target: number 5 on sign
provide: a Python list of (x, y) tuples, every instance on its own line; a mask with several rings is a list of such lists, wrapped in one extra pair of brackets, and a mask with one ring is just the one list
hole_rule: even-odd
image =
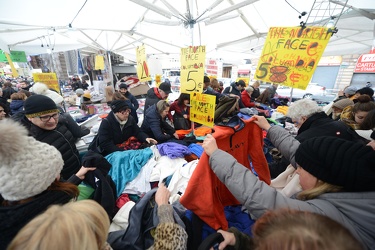
[(137, 75), (139, 79), (140, 83), (141, 82), (151, 81), (151, 77), (150, 77), (148, 68), (146, 60), (146, 56), (145, 49), (144, 45), (137, 47), (136, 51), (137, 59)]
[(180, 59), (181, 63), (181, 75), (180, 79), (181, 85), (181, 93), (199, 92), (200, 94), (203, 90), (203, 82), (205, 66), (205, 57), (206, 53), (205, 50), (205, 46), (189, 46), (189, 47), (181, 49)]

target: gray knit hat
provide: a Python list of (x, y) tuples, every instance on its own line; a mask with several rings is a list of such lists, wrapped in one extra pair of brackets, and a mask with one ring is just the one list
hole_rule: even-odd
[(64, 163), (60, 152), (54, 147), (39, 141), (28, 135), (26, 128), (10, 119), (7, 119), (0, 122), (0, 193), (5, 200), (13, 201), (17, 201), (38, 195), (47, 189), (58, 176), (63, 168)]
[(343, 98), (345, 99), (342, 99), (334, 103), (333, 103), (332, 107), (335, 107), (342, 110), (348, 106), (354, 105), (354, 102), (348, 98)]

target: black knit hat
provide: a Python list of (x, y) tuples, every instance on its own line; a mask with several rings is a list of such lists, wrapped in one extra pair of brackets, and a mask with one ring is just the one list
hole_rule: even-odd
[(123, 89), (121, 88), (127, 89), (128, 87), (129, 86), (125, 83), (121, 83), (119, 86), (119, 89)]
[(54, 101), (50, 98), (46, 96), (36, 94), (38, 95), (33, 95), (27, 98), (24, 103), (24, 108), (26, 117), (31, 118), (44, 115), (45, 114), (56, 112), (60, 112), (59, 111)]
[(335, 185), (343, 187), (345, 191), (375, 191), (375, 151), (369, 146), (363, 144), (345, 140), (334, 137), (315, 137), (301, 143), (296, 153), (295, 158), (296, 162), (305, 170), (322, 181)]
[(130, 108), (127, 102), (125, 101), (127, 100), (115, 100), (111, 102), (111, 110), (115, 113), (119, 112), (123, 110), (130, 109)]
[(168, 82), (163, 82), (159, 85), (159, 89), (163, 90), (166, 94), (168, 94), (172, 92), (171, 89), (171, 84)]

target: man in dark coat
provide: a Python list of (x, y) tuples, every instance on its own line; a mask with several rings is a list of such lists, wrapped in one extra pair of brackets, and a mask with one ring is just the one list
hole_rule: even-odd
[(119, 86), (119, 92), (129, 100), (132, 104), (135, 110), (137, 110), (139, 106), (139, 104), (137, 100), (128, 90), (128, 85), (125, 83), (121, 83)]
[(246, 85), (244, 81), (243, 80), (239, 80), (238, 82), (231, 83), (231, 85), (230, 86), (225, 88), (223, 92), (223, 94), (226, 94), (232, 97), (237, 97), (235, 98), (239, 99), (239, 107), (241, 108), (245, 108), (245, 106), (242, 101), (241, 98), (241, 94), (244, 89), (245, 89)]
[(155, 144), (158, 142), (151, 138), (145, 133), (141, 131), (134, 119), (130, 114), (129, 102), (124, 100), (116, 100), (111, 102), (111, 111), (106, 118), (102, 120), (98, 133), (98, 143), (102, 150), (101, 154), (104, 156), (117, 151), (124, 151), (124, 149), (116, 146), (123, 143), (133, 136), (137, 138), (141, 142), (145, 142)]
[(146, 110), (151, 106), (157, 103), (158, 101), (167, 99), (169, 94), (172, 92), (171, 89), (171, 84), (168, 82), (162, 82), (157, 89), (157, 87), (154, 87), (148, 90), (147, 93), (144, 109), (144, 113), (146, 113)]
[(64, 161), (64, 165), (61, 173), (62, 177), (66, 180), (74, 174), (81, 168), (81, 164), (78, 151), (75, 144), (76, 140), (88, 133), (82, 134), (82, 129), (73, 130), (68, 128), (71, 127), (63, 116), (59, 116), (59, 111), (54, 101), (49, 97), (41, 95), (33, 95), (26, 99), (24, 106), (24, 110), (25, 114), (20, 121), (28, 130), (30, 135), (39, 141), (44, 142), (57, 148), (60, 152)]

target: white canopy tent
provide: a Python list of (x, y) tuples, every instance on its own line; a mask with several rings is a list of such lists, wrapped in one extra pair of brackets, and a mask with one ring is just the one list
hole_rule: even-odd
[[(302, 1), (292, 0), (180, 0), (71, 0), (59, 1), (37, 0), (14, 0), (10, 1), (0, 0), (1, 6), (6, 6), (0, 17), (0, 48), (24, 51), (28, 54), (43, 54), (49, 49), (55, 52), (82, 48), (109, 51), (122, 55), (131, 60), (135, 61), (135, 48), (142, 44), (146, 44), (146, 52), (151, 57), (179, 57), (180, 49), (191, 45), (206, 45), (207, 56), (213, 58), (253, 58), (259, 56), (269, 28), (275, 26), (298, 26), (302, 22), (314, 25), (327, 25), (333, 16), (338, 31), (330, 40), (324, 55), (360, 54), (369, 52), (374, 43), (375, 0), (306, 0)], [(304, 10), (307, 14), (303, 15)]]

